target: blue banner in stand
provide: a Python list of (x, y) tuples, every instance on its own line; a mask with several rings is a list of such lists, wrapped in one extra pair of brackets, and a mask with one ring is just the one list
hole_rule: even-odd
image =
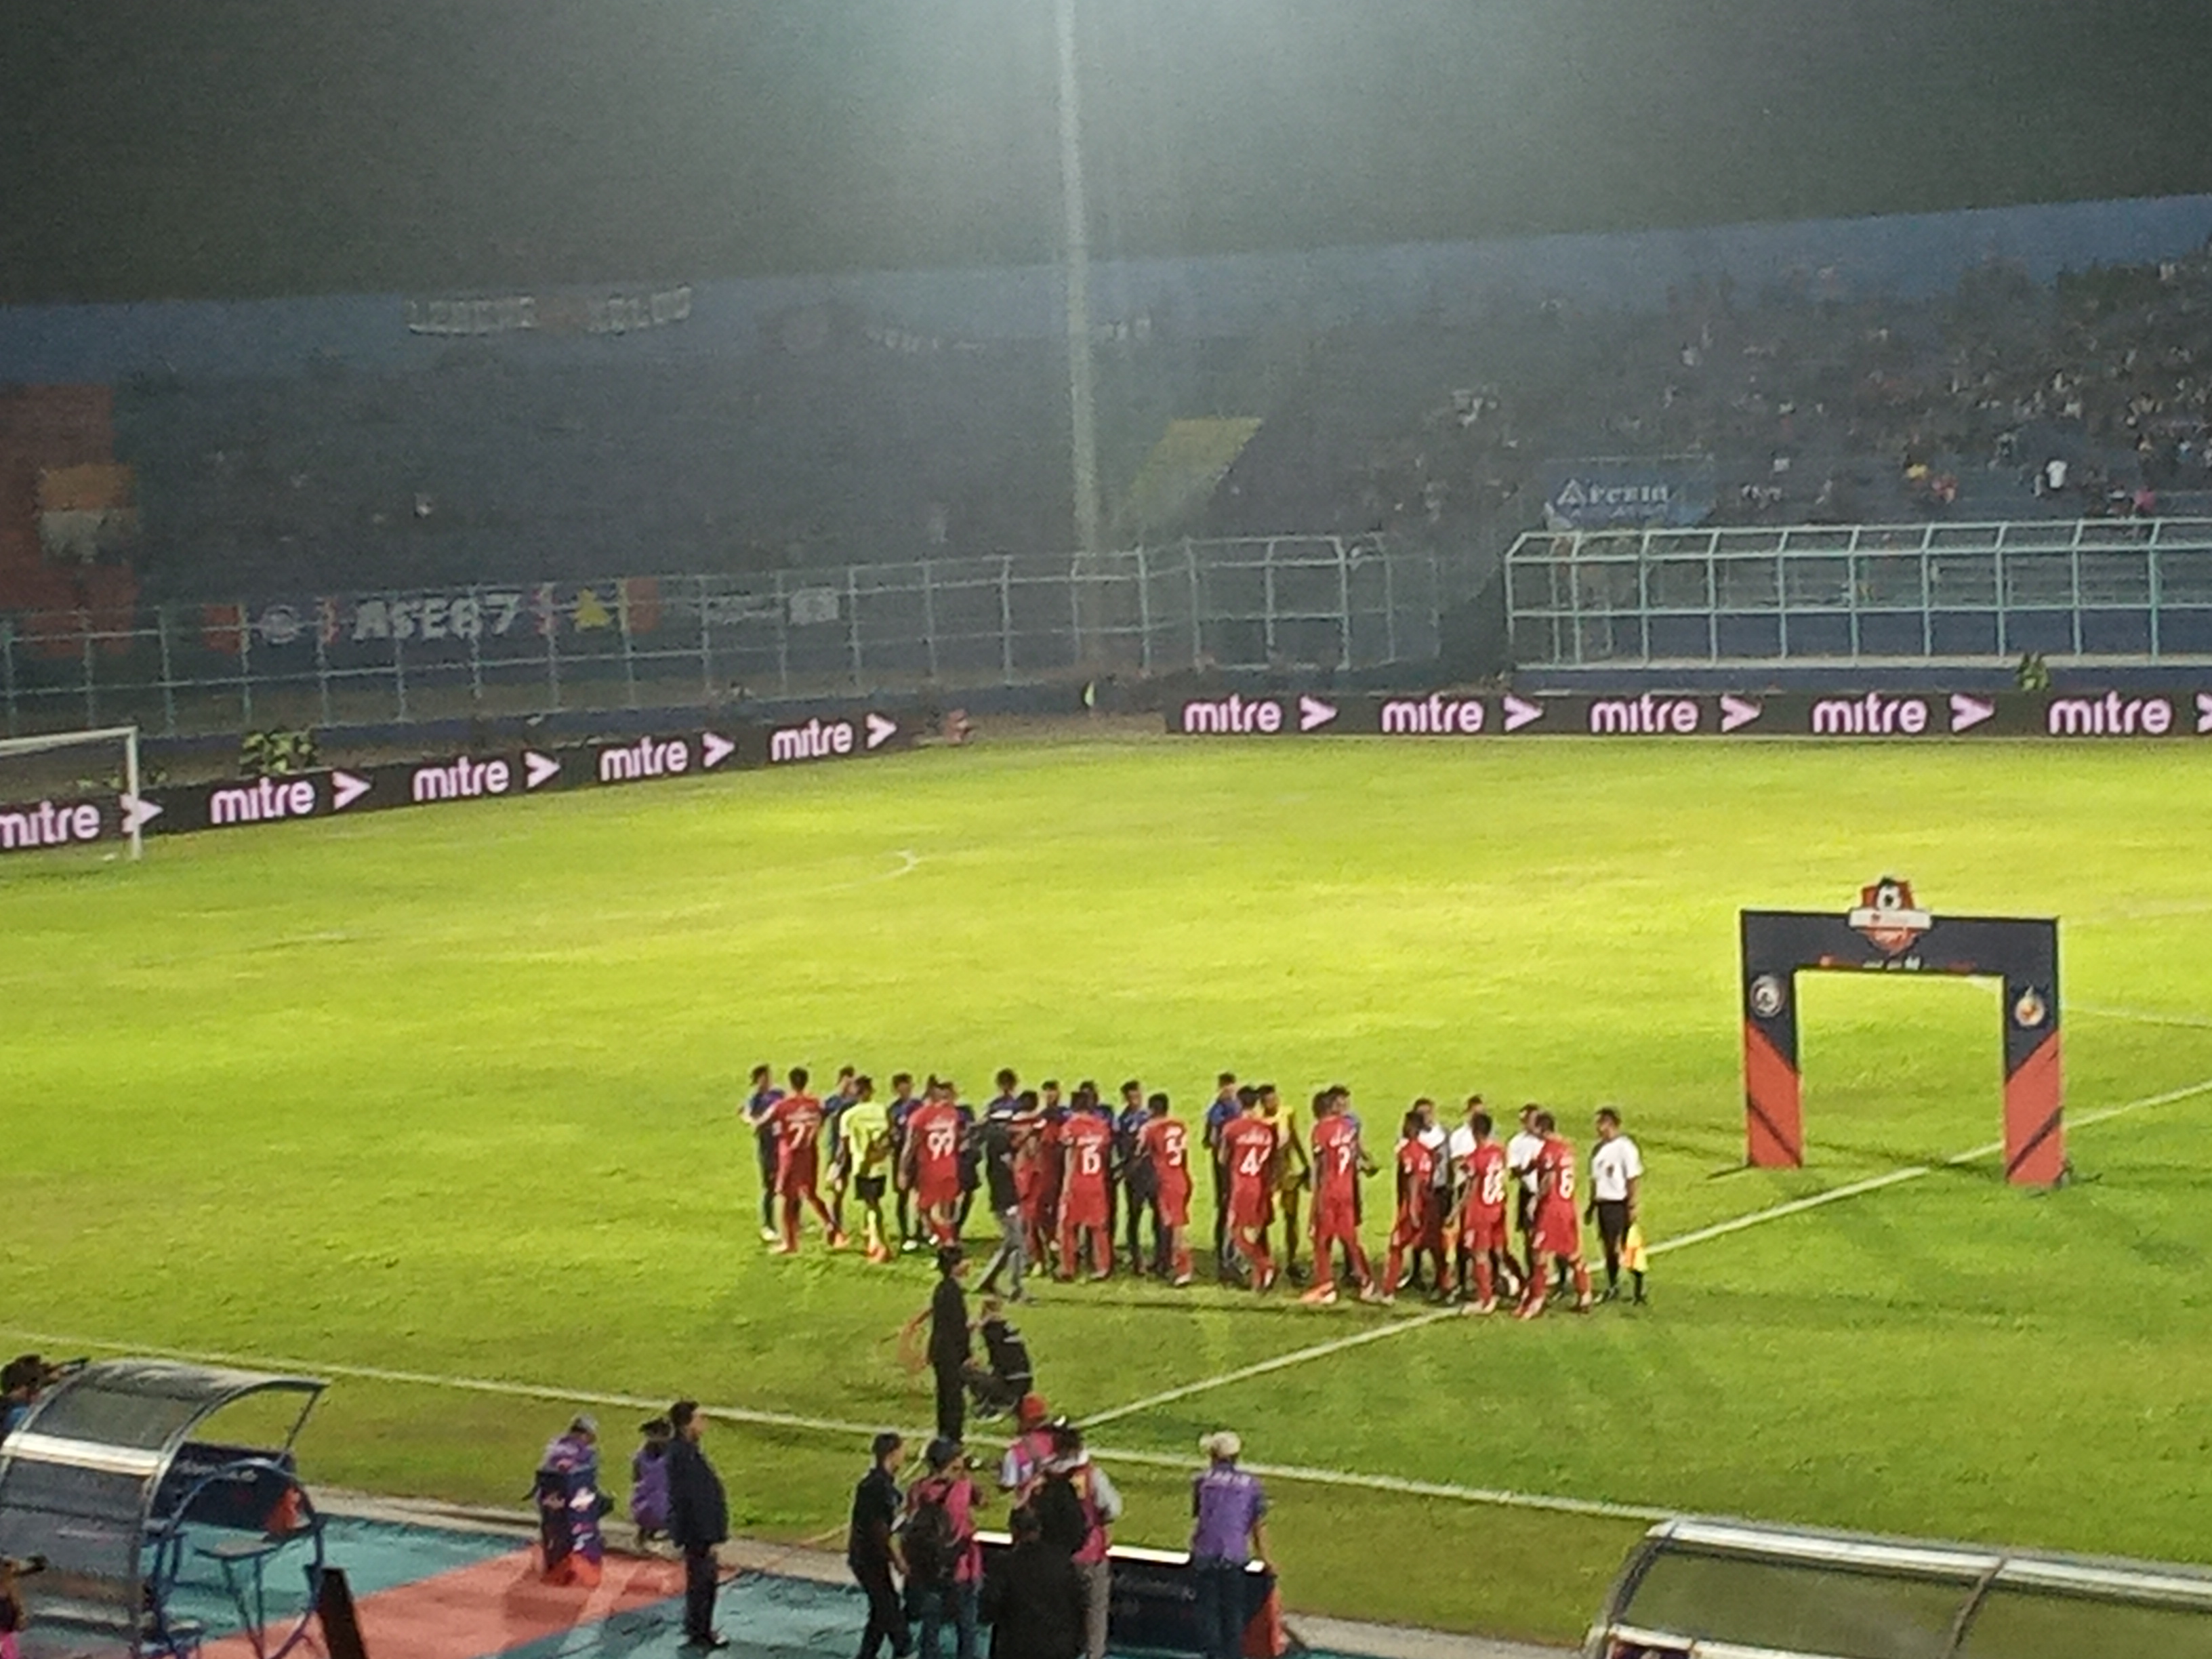
[(523, 749), (160, 788), (143, 794), (0, 806), (0, 854), (117, 841), (136, 830), (150, 836), (229, 830), (289, 821), (632, 784), (715, 773), (863, 758), (912, 745), (914, 720), (871, 709), (769, 726), (734, 725), (582, 745)]
[(1776, 737), (1812, 740), (1937, 738), (2176, 739), (2212, 737), (2212, 689), (2146, 694), (2136, 692), (1990, 695), (1917, 690), (1829, 696), (1758, 692), (1608, 696), (1446, 691), (1393, 696), (1294, 693), (1194, 698), (1171, 704), (1165, 712), (1168, 731), (1183, 736), (1250, 738), (1320, 735), (1448, 738), (1544, 736), (1612, 738)]
[(1565, 460), (1547, 463), (1542, 471), (1547, 527), (1558, 531), (1640, 528), (1649, 526), (1690, 527), (1703, 522), (1715, 507), (1717, 484), (1712, 462), (1701, 457), (1676, 459)]

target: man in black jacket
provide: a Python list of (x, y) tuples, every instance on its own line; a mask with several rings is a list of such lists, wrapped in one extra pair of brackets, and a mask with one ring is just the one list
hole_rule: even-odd
[(704, 1425), (696, 1401), (676, 1401), (668, 1416), (676, 1436), (666, 1455), (670, 1538), (683, 1552), (685, 1568), (685, 1646), (706, 1649), (726, 1648), (729, 1640), (716, 1631), (713, 1622), (718, 1571), (715, 1550), (728, 1537), (726, 1500), (720, 1479), (698, 1444)]
[(987, 1570), (979, 1602), (979, 1619), (994, 1628), (990, 1659), (1074, 1659), (1085, 1646), (1084, 1594), (1081, 1581), (1067, 1554), (1043, 1543), (1036, 1518), (1027, 1506), (1014, 1510), (1012, 1522), (1012, 1548), (992, 1560)]
[(925, 1323), (928, 1327), (927, 1358), (935, 1380), (937, 1437), (959, 1442), (964, 1436), (966, 1371), (972, 1355), (972, 1337), (963, 1284), (966, 1268), (965, 1255), (957, 1243), (939, 1249), (937, 1259), (939, 1279), (929, 1306), (908, 1322), (902, 1336), (908, 1341)]
[(848, 1537), (848, 1565), (868, 1598), (869, 1616), (857, 1659), (877, 1659), (887, 1641), (895, 1659), (907, 1659), (912, 1650), (908, 1626), (894, 1575), (901, 1565), (893, 1535), (904, 1504), (896, 1476), (905, 1457), (902, 1438), (895, 1432), (878, 1433), (872, 1443), (873, 1465), (855, 1488)]

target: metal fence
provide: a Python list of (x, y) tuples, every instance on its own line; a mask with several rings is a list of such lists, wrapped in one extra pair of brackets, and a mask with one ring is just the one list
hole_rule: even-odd
[(2212, 659), (2212, 520), (2150, 519), (1535, 534), (1522, 536), (1506, 556), (1507, 599), (1516, 661), (1526, 665), (2012, 659), (2028, 653), (2081, 659), (2197, 662)]
[(168, 736), (280, 726), (343, 726), (467, 716), (718, 704), (733, 699), (940, 690), (1201, 667), (1358, 669), (1434, 657), (1447, 586), (1436, 554), (1370, 538), (1287, 537), (1188, 543), (1090, 556), (997, 556), (747, 576), (698, 575), (351, 596), (295, 604), (161, 605), (123, 625), (99, 626), (81, 612), (0, 619), (0, 707), (9, 734), (127, 722)]

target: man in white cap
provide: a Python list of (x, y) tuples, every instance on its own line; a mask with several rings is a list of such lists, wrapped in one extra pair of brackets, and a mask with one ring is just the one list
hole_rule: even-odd
[(1224, 1430), (1204, 1436), (1199, 1443), (1210, 1466), (1194, 1479), (1193, 1509), (1194, 1522), (1190, 1552), (1204, 1659), (1241, 1659), (1243, 1633), (1248, 1619), (1245, 1584), (1247, 1565), (1255, 1559), (1269, 1571), (1264, 1523), (1266, 1499), (1258, 1478), (1237, 1468), (1242, 1440), (1234, 1431)]

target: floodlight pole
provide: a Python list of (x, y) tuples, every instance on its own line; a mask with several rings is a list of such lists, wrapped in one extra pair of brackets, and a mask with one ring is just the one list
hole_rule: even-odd
[(1089, 248), (1077, 66), (1075, 0), (1056, 0), (1060, 136), (1065, 228), (1066, 294), (1074, 514), (1080, 550), (1093, 558), (1102, 552), (1093, 378), (1093, 354), (1088, 289)]

